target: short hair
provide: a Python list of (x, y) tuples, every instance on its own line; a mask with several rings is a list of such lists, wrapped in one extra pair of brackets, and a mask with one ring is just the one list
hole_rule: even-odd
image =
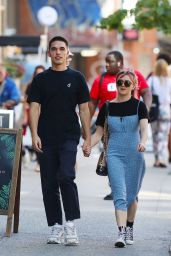
[(121, 78), (126, 75), (129, 76), (130, 79), (136, 88), (137, 84), (138, 86), (138, 80), (137, 76), (133, 70), (131, 69), (125, 69), (121, 70), (121, 71), (117, 73), (116, 77), (116, 81), (120, 78)]
[(122, 62), (120, 63), (123, 64), (123, 56), (121, 52), (117, 51), (111, 51), (107, 54), (107, 56), (110, 55), (116, 56), (115, 57), (118, 62)]
[(60, 36), (56, 36), (54, 37), (49, 41), (49, 45), (48, 46), (50, 50), (51, 44), (55, 41), (61, 41), (65, 43), (68, 48), (68, 45), (69, 47), (68, 42), (64, 37)]

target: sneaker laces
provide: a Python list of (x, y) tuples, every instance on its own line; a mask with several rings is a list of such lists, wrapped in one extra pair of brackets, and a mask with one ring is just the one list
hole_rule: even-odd
[(126, 239), (129, 240), (133, 240), (133, 227), (127, 227), (126, 232)]
[(74, 236), (75, 238), (76, 234), (75, 226), (73, 225), (71, 226), (67, 225), (64, 227), (66, 236), (67, 236), (73, 237)]
[(125, 241), (126, 236), (126, 232), (125, 228), (122, 228), (121, 231), (118, 232), (118, 237), (124, 239)]
[(58, 225), (54, 225), (53, 227), (52, 225), (51, 234), (51, 235), (60, 236), (62, 230), (62, 226)]

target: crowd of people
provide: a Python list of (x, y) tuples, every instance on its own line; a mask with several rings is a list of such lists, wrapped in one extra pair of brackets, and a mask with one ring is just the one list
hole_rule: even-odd
[[(23, 107), (23, 136), (28, 126), (31, 130), (33, 152), (36, 152), (37, 168), (40, 172), (43, 200), (50, 233), (47, 239), (48, 244), (78, 245), (79, 241), (74, 220), (79, 219), (80, 215), (79, 197), (75, 181), (76, 175), (76, 162), (77, 148), (81, 135), (83, 139), (82, 151), (85, 157), (91, 156), (91, 149), (103, 138), (105, 121), (107, 122), (108, 132), (108, 143), (106, 153), (109, 183), (112, 192), (103, 199), (113, 200), (114, 206), (114, 212), (118, 229), (118, 236), (114, 244), (116, 248), (134, 244), (133, 228), (138, 204), (138, 194), (140, 190), (145, 172), (144, 152), (146, 148), (148, 133), (149, 113), (152, 102), (152, 94), (158, 95), (159, 101), (159, 112), (158, 119), (151, 122), (154, 153), (154, 167), (167, 167), (171, 155), (168, 148), (171, 114), (171, 80), (168, 69), (168, 63), (162, 58), (157, 60), (153, 71), (146, 80), (140, 72), (124, 66), (124, 57), (120, 51), (110, 51), (105, 57), (106, 72), (97, 76), (92, 85), (90, 92), (87, 83), (83, 74), (69, 66), (73, 55), (69, 49), (68, 41), (64, 37), (56, 36), (49, 41), (48, 54), (51, 60), (51, 67), (47, 69), (40, 64), (35, 68), (32, 78), (25, 91), (24, 99), (22, 99)], [(21, 100), (21, 94), (17, 86), (7, 75), (5, 68), (1, 63), (0, 68), (0, 104), (2, 108), (13, 109)], [(96, 129), (92, 135), (90, 128), (91, 120), (98, 107), (99, 111), (96, 122)], [(75, 112), (77, 107), (79, 113)]]

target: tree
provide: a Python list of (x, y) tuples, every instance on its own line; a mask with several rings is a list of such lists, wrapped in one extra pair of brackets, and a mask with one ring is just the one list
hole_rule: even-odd
[(140, 30), (147, 29), (151, 29), (155, 28), (159, 31), (161, 31), (166, 34), (171, 34), (171, 6), (169, 2), (169, 0), (139, 0), (136, 5), (134, 9), (129, 10), (123, 9), (118, 10), (111, 15), (106, 18), (101, 19), (99, 27), (103, 29), (111, 30), (115, 29), (119, 31), (117, 32), (122, 32), (124, 28), (123, 24), (123, 20), (129, 15), (130, 16), (134, 16), (135, 18), (135, 22), (136, 23), (132, 24), (132, 28), (135, 28)]

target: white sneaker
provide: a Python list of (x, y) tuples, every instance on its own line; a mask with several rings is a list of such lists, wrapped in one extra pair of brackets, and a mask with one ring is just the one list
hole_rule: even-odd
[(132, 227), (127, 227), (126, 230), (126, 244), (131, 245), (134, 243), (133, 238), (133, 227), (131, 228)]
[(75, 226), (73, 222), (67, 222), (64, 228), (64, 244), (70, 246), (78, 245), (79, 243), (77, 234)]
[(124, 227), (122, 230), (118, 232), (118, 238), (115, 243), (115, 247), (120, 247), (121, 248), (126, 246), (126, 232)]
[(63, 226), (56, 223), (55, 225), (51, 227), (51, 233), (48, 238), (47, 240), (47, 244), (61, 244), (63, 241), (63, 234), (64, 234), (63, 230)]

